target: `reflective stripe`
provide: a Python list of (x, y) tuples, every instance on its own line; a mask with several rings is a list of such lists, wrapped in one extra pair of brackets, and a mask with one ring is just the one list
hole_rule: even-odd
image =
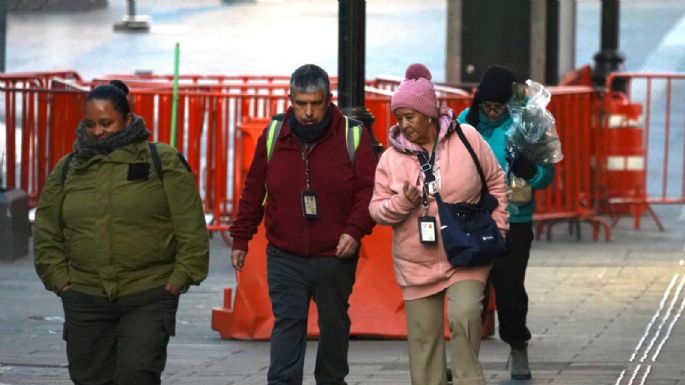
[[(270, 161), (280, 130), (283, 123), (282, 119), (280, 120), (272, 119), (268, 129), (266, 146), (267, 158), (267, 162)], [(264, 197), (262, 202), (262, 206), (266, 205), (268, 194), (268, 190), (266, 190), (266, 184)]]
[(353, 126), (350, 131), (349, 124), (349, 120), (347, 116), (345, 116), (345, 128), (346, 144), (349, 158), (351, 162), (354, 162), (356, 151), (359, 146), (361, 134), (361, 126)]
[(609, 156), (607, 159), (607, 170), (614, 171), (622, 170), (633, 171), (644, 171), (645, 167), (645, 160), (644, 156)]
[(276, 140), (279, 134), (283, 121), (275, 119), (271, 121), (267, 137), (266, 149), (267, 153), (267, 161), (269, 161), (272, 155), (275, 145)]
[(607, 123), (608, 128), (612, 129), (623, 128), (643, 128), (643, 117), (641, 116), (635, 119), (630, 119), (627, 115), (621, 114), (610, 114), (608, 120), (608, 125)]

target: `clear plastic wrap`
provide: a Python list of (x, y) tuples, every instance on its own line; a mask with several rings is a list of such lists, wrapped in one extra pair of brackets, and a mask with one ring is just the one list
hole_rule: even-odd
[(510, 129), (506, 134), (509, 146), (517, 147), (528, 159), (537, 164), (546, 165), (557, 163), (563, 159), (560, 141), (556, 130), (555, 119), (546, 108), (551, 98), (551, 93), (540, 84), (529, 79), (523, 84), (515, 85), (514, 94), (507, 105), (511, 113), (513, 123)]

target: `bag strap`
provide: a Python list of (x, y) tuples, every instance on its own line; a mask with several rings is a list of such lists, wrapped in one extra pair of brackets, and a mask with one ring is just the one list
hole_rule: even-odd
[(482, 198), (485, 192), (489, 192), (488, 186), (485, 181), (485, 177), (481, 165), (475, 152), (466, 137), (461, 128), (461, 124), (456, 124), (456, 132), (462, 142), (470, 154), (474, 162), (478, 172), (481, 179), (482, 188), (481, 193)]
[[(149, 142), (149, 147), (152, 160), (155, 170), (162, 184), (164, 180), (163, 170), (160, 157), (157, 148), (157, 142)], [(61, 185), (64, 186), (67, 176), (70, 164), (74, 155), (73, 151), (67, 157), (65, 161), (62, 166)], [(191, 169), (188, 163), (181, 153), (177, 153), (177, 155), (186, 169), (191, 173)]]
[(161, 182), (163, 183), (163, 171), (160, 158), (157, 149), (157, 143), (154, 143), (150, 142), (149, 145), (151, 156), (155, 170)]
[(65, 161), (62, 166), (61, 181), (61, 185), (64, 186), (66, 181), (67, 175), (69, 170), (69, 166), (71, 162), (74, 155), (73, 151), (72, 153), (68, 154), (68, 155)]
[(269, 161), (273, 153), (283, 122), (284, 113), (278, 113), (280, 114), (273, 115), (268, 127), (266, 144), (267, 162)]
[[(361, 140), (361, 123), (355, 120), (352, 120), (345, 116), (345, 128), (346, 144), (348, 156), (351, 162), (354, 163), (355, 156)], [(280, 113), (272, 116), (272, 118), (268, 126), (266, 135), (266, 147), (267, 163), (269, 162), (272, 156), (283, 124), (283, 119), (286, 113)], [(268, 195), (268, 190), (263, 197), (262, 205), (265, 206)], [(350, 128), (350, 121), (354, 124)]]
[[(350, 119), (345, 115), (345, 130), (346, 144), (348, 156), (351, 162), (354, 162), (355, 156), (361, 140), (361, 123), (355, 120)], [(284, 113), (278, 113), (280, 114), (273, 115), (268, 127), (266, 147), (267, 157), (267, 162), (270, 161), (272, 155), (283, 124)]]
[[(354, 163), (355, 155), (360, 143), (361, 137), (361, 123), (357, 121), (344, 116), (345, 120), (345, 126), (346, 144), (349, 158), (352, 163)], [(350, 123), (352, 123), (352, 127), (350, 127)]]

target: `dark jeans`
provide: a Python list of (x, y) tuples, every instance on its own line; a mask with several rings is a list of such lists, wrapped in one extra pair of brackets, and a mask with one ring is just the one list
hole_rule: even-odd
[(500, 338), (511, 346), (520, 346), (526, 343), (532, 337), (526, 325), (526, 320), (528, 309), (528, 297), (524, 285), (526, 269), (528, 263), (533, 236), (532, 222), (524, 223), (511, 223), (508, 235), (511, 248), (504, 257), (495, 259), (491, 274), (495, 291)]
[(75, 385), (157, 385), (161, 383), (161, 374), (165, 366), (169, 338), (175, 334), (175, 316), (178, 305), (179, 297), (167, 292), (162, 288), (155, 289), (111, 300), (104, 297), (94, 296), (70, 290), (61, 294), (65, 317), (63, 335), (66, 342), (70, 376)]
[(320, 332), (314, 375), (317, 385), (345, 385), (344, 379), (349, 372), (347, 357), (349, 344), (350, 320), (348, 313), (349, 305), (348, 301), (355, 279), (355, 273), (358, 258), (315, 257), (307, 258), (290, 254), (272, 247), (267, 248), (267, 274), (270, 299), (275, 320), (271, 340), (271, 358), (268, 376), (268, 385), (302, 385), (307, 333), (307, 321), (310, 301), (312, 297), (318, 309), (318, 324)]

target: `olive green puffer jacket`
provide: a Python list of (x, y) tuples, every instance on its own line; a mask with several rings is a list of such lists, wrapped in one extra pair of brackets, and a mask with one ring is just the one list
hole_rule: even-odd
[(207, 276), (209, 251), (206, 227), (202, 206), (193, 177), (172, 147), (160, 142), (157, 146), (164, 176), (163, 182), (156, 174), (147, 141), (143, 140), (117, 148), (107, 155), (97, 155), (85, 160), (73, 156), (63, 185), (62, 170), (66, 157), (61, 159), (49, 176), (40, 198), (36, 213), (34, 240), (35, 267), (46, 288), (56, 292), (69, 283), (75, 291), (112, 298), (136, 293), (170, 283), (183, 291), (191, 284), (198, 284)]

